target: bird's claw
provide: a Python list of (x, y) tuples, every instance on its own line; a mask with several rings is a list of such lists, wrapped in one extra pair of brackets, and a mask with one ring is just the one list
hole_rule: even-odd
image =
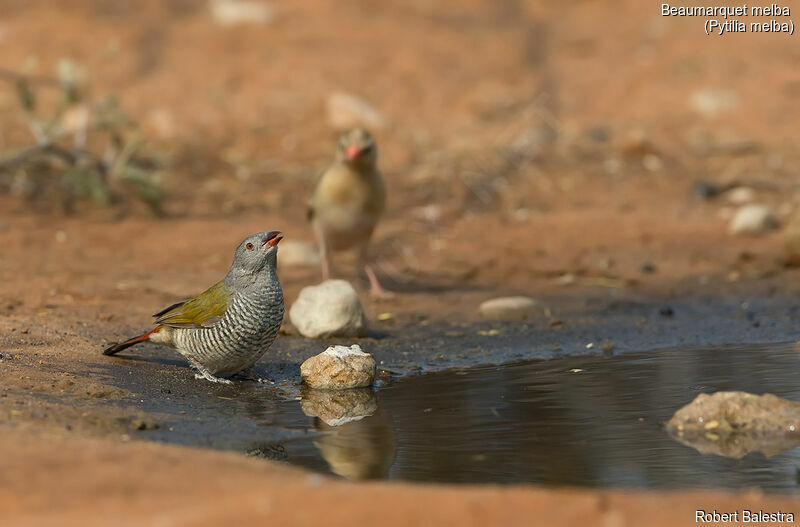
[(204, 379), (216, 383), (229, 385), (233, 384), (232, 380), (216, 377), (210, 374), (198, 373), (195, 375), (195, 379), (203, 380)]

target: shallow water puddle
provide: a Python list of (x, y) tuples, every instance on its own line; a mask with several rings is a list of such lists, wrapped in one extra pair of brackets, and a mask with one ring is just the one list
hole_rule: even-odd
[(736, 390), (773, 394), (800, 402), (800, 354), (791, 343), (706, 349), (676, 349), (633, 354), (581, 356), (408, 377), (377, 391), (353, 391), (345, 395), (303, 393), (303, 401), (258, 401), (256, 389), (233, 401), (217, 396), (198, 401), (191, 414), (174, 414), (168, 429), (145, 434), (152, 439), (240, 450), (352, 479), (382, 478), (446, 482), (528, 483), (629, 488), (759, 487), (770, 490), (791, 491), (799, 490), (800, 447), (767, 458), (758, 452), (734, 459), (699, 452), (670, 438), (661, 424), (701, 392)]

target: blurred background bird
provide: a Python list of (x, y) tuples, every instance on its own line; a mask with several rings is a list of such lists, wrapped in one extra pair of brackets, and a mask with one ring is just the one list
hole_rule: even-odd
[(308, 219), (312, 223), (322, 257), (322, 279), (327, 280), (332, 274), (331, 252), (355, 248), (359, 250), (359, 261), (369, 280), (371, 297), (383, 299), (392, 295), (382, 288), (370, 263), (369, 242), (376, 225), (385, 209), (386, 201), (386, 190), (383, 178), (377, 168), (377, 145), (372, 135), (364, 129), (357, 128), (349, 131), (339, 137), (334, 163), (320, 175), (308, 203)]
[(143, 334), (110, 346), (103, 351), (103, 355), (112, 355), (138, 343), (149, 341), (174, 347), (200, 372), (194, 377), (229, 385), (231, 381), (216, 375), (229, 375), (250, 369), (270, 347), (278, 333), (284, 314), (283, 292), (277, 274), (276, 258), (278, 244), (283, 237), (279, 231), (252, 234), (238, 246), (230, 269), (225, 278), (196, 297), (174, 304), (155, 314), (157, 327)]

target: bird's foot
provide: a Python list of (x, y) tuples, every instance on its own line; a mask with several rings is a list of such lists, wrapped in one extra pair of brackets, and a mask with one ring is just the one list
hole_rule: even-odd
[(381, 288), (371, 288), (369, 293), (371, 298), (376, 301), (385, 301), (394, 299), (397, 295), (395, 293), (385, 290)]
[(209, 373), (195, 373), (195, 379), (204, 379), (216, 383), (230, 385), (234, 383), (231, 380), (214, 376)]
[(194, 366), (197, 367), (199, 373), (195, 373), (195, 379), (204, 379), (214, 383), (225, 384), (229, 385), (234, 383), (231, 380), (215, 376), (205, 369), (196, 365)]
[(189, 358), (190, 365), (198, 371), (195, 375), (195, 379), (203, 379), (207, 380), (211, 382), (222, 384), (234, 384), (231, 380), (223, 378), (217, 377), (214, 375), (198, 362), (196, 360)]
[(385, 300), (389, 300), (395, 297), (394, 293), (384, 290), (380, 284), (375, 273), (369, 265), (365, 265), (364, 268), (370, 284), (370, 297), (374, 300), (378, 301)]

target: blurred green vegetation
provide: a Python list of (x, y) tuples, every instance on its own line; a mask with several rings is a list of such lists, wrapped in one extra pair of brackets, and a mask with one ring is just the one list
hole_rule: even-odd
[(108, 95), (96, 99), (91, 97), (89, 78), (85, 70), (68, 60), (61, 60), (55, 77), (46, 77), (0, 69), (0, 80), (13, 86), (22, 116), (31, 136), (32, 144), (12, 152), (5, 152), (0, 155), (0, 188), (25, 199), (52, 202), (66, 212), (74, 210), (76, 202), (87, 200), (106, 207), (121, 202), (130, 194), (146, 204), (152, 213), (160, 215), (165, 195), (163, 182), (166, 174), (167, 158), (151, 151), (136, 122), (124, 112), (116, 96)]

